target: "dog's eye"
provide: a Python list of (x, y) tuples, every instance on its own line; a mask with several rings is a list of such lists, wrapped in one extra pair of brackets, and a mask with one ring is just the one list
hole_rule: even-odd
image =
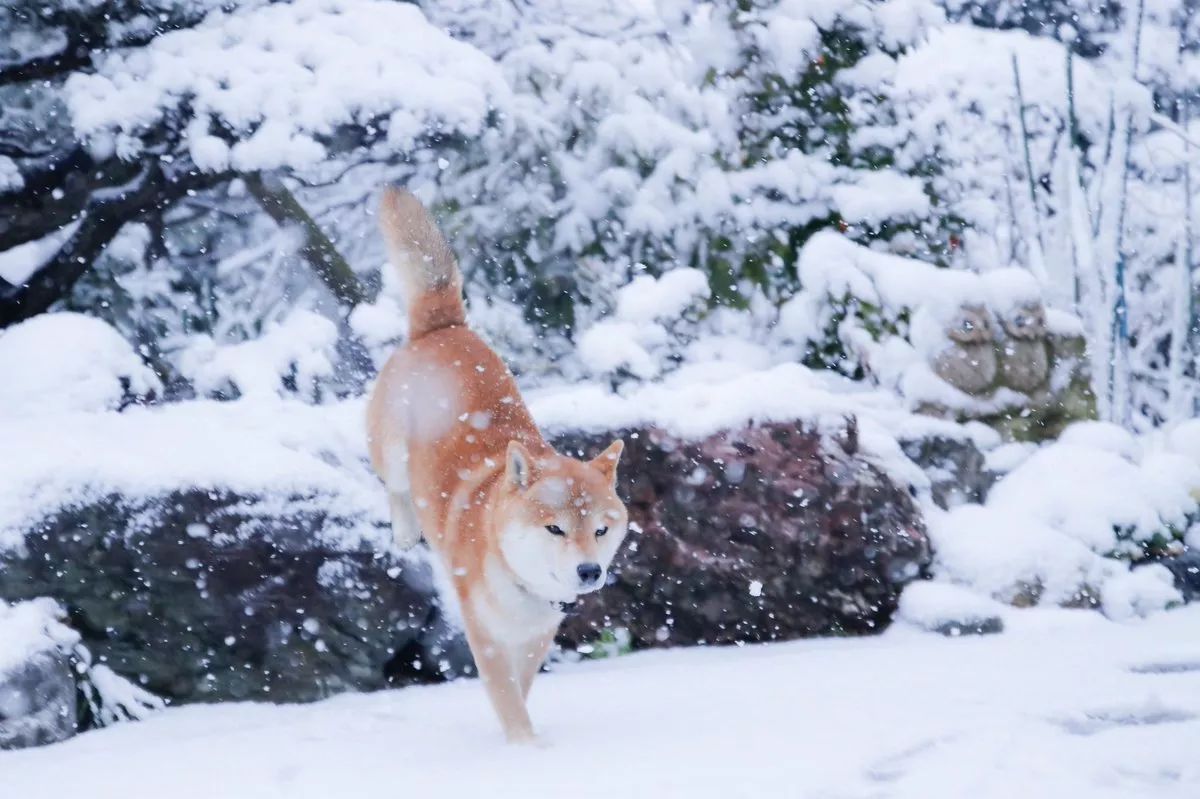
[(601, 537), (605, 535), (608, 531), (608, 527), (606, 526), (598, 529), (595, 532), (596, 538)]
[(546, 528), (547, 531), (556, 536), (564, 536), (565, 534), (564, 530), (557, 525), (547, 525)]

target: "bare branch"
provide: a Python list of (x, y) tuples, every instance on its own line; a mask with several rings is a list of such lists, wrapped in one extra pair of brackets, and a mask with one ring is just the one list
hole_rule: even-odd
[(125, 224), (153, 209), (160, 209), (193, 191), (214, 186), (229, 179), (227, 174), (197, 173), (176, 177), (165, 175), (156, 160), (152, 160), (143, 166), (134, 179), (119, 187), (102, 190), (93, 194), (83, 213), (78, 227), (57, 252), (20, 285), (0, 282), (0, 327), (5, 327), (45, 311), (68, 292)]
[(354, 272), (316, 222), (307, 212), (279, 177), (257, 173), (242, 176), (250, 192), (258, 201), (266, 213), (281, 225), (291, 224), (300, 228), (304, 235), (304, 243), (299, 253), (308, 261), (318, 276), (340, 303), (350, 308), (365, 300), (365, 292)]

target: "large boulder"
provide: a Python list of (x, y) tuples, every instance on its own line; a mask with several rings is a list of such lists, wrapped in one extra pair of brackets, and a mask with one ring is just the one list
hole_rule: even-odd
[[(18, 600), (47, 595), (61, 602), (95, 661), (159, 696), (178, 701), (258, 700), (303, 701), (349, 691), (471, 674), (472, 662), (459, 631), (440, 606), (426, 548), (404, 555), (386, 550), (386, 523), (347, 497), (310, 491), (276, 494), (181, 487), (168, 492), (95, 494), (45, 513), (21, 534), (21, 546), (0, 551), (0, 598)], [(585, 601), (564, 628), (563, 642), (572, 647), (620, 630), (636, 647), (774, 640), (809, 635), (873, 632), (888, 624), (902, 586), (922, 573), (930, 560), (929, 542), (911, 494), (856, 449), (854, 430), (834, 437), (790, 423), (758, 425), (688, 441), (651, 429), (627, 430), (620, 485), (635, 527), (615, 567), (613, 584)], [(560, 449), (595, 454), (612, 436), (560, 436)]]
[[(903, 586), (921, 575), (931, 561), (931, 551), (920, 514), (908, 491), (857, 451), (853, 427), (840, 439), (792, 424), (762, 424), (689, 442), (654, 429), (626, 431), (619, 492), (628, 499), (632, 531), (614, 565), (612, 580), (603, 591), (585, 598), (563, 627), (561, 639), (569, 645), (614, 635), (636, 647), (769, 641), (815, 635), (877, 632), (888, 624)], [(556, 442), (563, 452), (595, 453), (611, 436), (563, 436)]]
[[(312, 700), (345, 690), (366, 690), (437, 673), (442, 659), (441, 625), (430, 567), (420, 555), (408, 559), (374, 551), (361, 539), (336, 534), (344, 526), (362, 523), (321, 508), (318, 497), (265, 498), (182, 488), (168, 495), (132, 499), (116, 496), (64, 509), (42, 520), (25, 537), (23, 550), (0, 554), (0, 598), (15, 600), (48, 595), (60, 601), (97, 661), (163, 697), (179, 700)], [(336, 546), (335, 541), (358, 542), (351, 546)]]

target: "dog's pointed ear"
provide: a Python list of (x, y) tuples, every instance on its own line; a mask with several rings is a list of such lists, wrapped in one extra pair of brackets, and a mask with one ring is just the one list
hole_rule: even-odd
[(589, 462), (590, 466), (605, 475), (615, 486), (618, 463), (624, 448), (623, 440), (617, 439), (602, 452)]
[(519, 489), (525, 489), (532, 483), (534, 475), (534, 460), (530, 452), (520, 443), (514, 440), (509, 442), (506, 457), (506, 478), (510, 485)]

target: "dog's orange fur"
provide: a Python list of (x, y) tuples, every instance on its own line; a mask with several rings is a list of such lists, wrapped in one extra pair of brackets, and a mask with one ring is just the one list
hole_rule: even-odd
[(466, 325), (459, 273), (451, 251), (422, 205), (408, 192), (388, 188), (381, 207), (381, 226), (392, 259), (408, 289), (410, 339), (385, 364), (368, 405), (368, 438), (372, 464), (387, 486), (398, 543), (411, 546), (423, 534), (450, 576), (478, 670), (509, 740), (528, 740), (534, 736), (524, 700), (563, 617), (558, 605), (603, 583), (581, 584), (589, 564), (605, 570), (626, 531), (627, 511), (615, 492), (616, 467), (623, 446), (620, 440), (588, 462), (559, 455), (545, 442), (522, 400), (513, 377), (496, 353)]

